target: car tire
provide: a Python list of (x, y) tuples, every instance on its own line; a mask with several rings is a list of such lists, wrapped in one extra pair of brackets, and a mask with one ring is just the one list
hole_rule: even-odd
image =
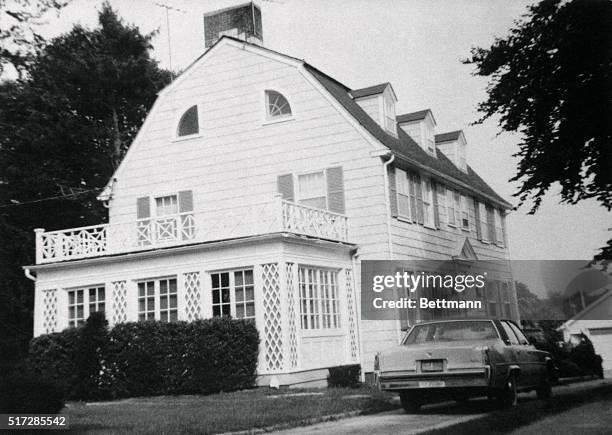
[(407, 393), (400, 393), (400, 400), (402, 407), (406, 413), (413, 414), (419, 412), (421, 407), (421, 403), (414, 398), (415, 397)]
[(504, 386), (498, 397), (501, 406), (505, 408), (510, 407), (515, 407), (518, 402), (517, 379), (516, 374), (510, 374), (506, 381)]

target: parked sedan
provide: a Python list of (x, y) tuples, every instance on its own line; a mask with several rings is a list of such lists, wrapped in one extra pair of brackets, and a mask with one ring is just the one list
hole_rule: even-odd
[(467, 400), (471, 397), (486, 395), (490, 398), (496, 398), (505, 406), (516, 406), (518, 392), (536, 390), (538, 398), (548, 398), (551, 393), (551, 383), (555, 376), (555, 369), (551, 355), (532, 346), (518, 326), (510, 320), (484, 319), (462, 319), (424, 322), (412, 327), (400, 345), (378, 354), (375, 359), (374, 369), (376, 382), (382, 390), (399, 392), (403, 408), (408, 412), (416, 412), (422, 404), (445, 399)]

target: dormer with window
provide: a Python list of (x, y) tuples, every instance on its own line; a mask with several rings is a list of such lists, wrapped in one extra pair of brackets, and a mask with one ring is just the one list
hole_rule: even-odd
[(374, 120), (388, 133), (397, 137), (396, 110), (397, 97), (390, 83), (385, 83), (351, 91), (350, 94), (356, 103)]
[(435, 140), (436, 148), (445, 154), (458, 168), (464, 172), (467, 172), (466, 148), (467, 143), (463, 131), (460, 130), (441, 134), (435, 136)]
[(435, 132), (436, 122), (430, 109), (419, 111), (397, 116), (397, 125), (416, 142), (419, 146), (430, 154), (434, 156), (436, 155), (436, 150), (434, 136)]

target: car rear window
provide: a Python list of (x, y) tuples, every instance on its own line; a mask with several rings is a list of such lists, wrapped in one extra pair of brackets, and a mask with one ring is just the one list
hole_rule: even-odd
[(500, 338), (499, 337), (496, 329), (491, 321), (449, 321), (451, 322), (429, 323), (415, 326), (405, 339), (403, 344), (414, 344), (430, 342), (447, 342), (473, 340), (487, 340)]

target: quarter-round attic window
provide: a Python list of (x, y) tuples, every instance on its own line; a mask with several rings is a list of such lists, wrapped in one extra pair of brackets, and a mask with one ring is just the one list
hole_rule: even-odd
[(288, 117), (292, 115), (291, 108), (287, 99), (283, 95), (278, 92), (271, 90), (266, 90), (266, 96), (267, 114), (269, 119), (279, 118), (284, 117)]
[(193, 135), (199, 133), (198, 112), (197, 105), (194, 105), (185, 111), (180, 120), (178, 125), (177, 134), (178, 137)]

